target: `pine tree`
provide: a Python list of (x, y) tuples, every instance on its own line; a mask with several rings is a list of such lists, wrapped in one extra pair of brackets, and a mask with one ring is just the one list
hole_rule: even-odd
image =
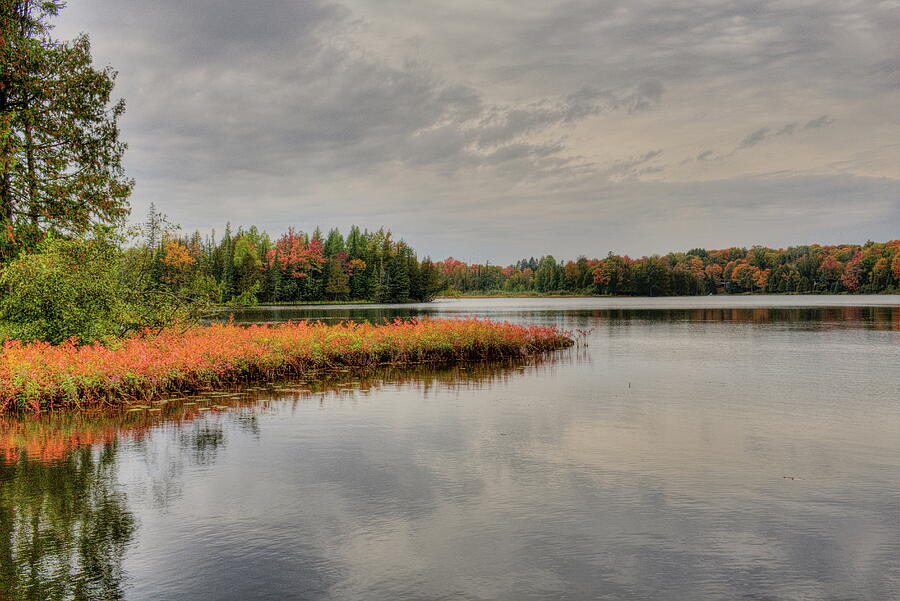
[(62, 1), (0, 0), (0, 229), (0, 260), (8, 260), (21, 250), (31, 248), (48, 232), (83, 234), (95, 224), (115, 224), (128, 214), (127, 201), (134, 183), (125, 177), (121, 161), (127, 145), (119, 140), (118, 120), (124, 111), (124, 101), (110, 101), (116, 73), (111, 68), (97, 69), (92, 65), (89, 39), (83, 35), (68, 43), (52, 39), (50, 21), (64, 5)]
[(221, 272), (219, 280), (222, 286), (223, 294), (223, 299), (227, 301), (231, 299), (236, 293), (235, 285), (234, 262), (234, 241), (232, 237), (230, 223), (227, 223), (225, 234), (220, 246), (221, 258)]
[(444, 288), (444, 283), (441, 278), (439, 271), (430, 258), (426, 257), (422, 262), (420, 266), (420, 285), (418, 294), (416, 300), (422, 302), (428, 302), (432, 301), (439, 291)]
[(367, 298), (369, 277), (367, 270), (371, 263), (371, 259), (368, 252), (366, 239), (357, 226), (352, 225), (345, 242), (345, 247), (351, 262), (355, 261), (357, 266), (353, 270), (350, 279), (351, 298), (363, 300)]
[(326, 257), (331, 258), (336, 256), (337, 254), (345, 251), (345, 242), (343, 237), (340, 233), (338, 229), (334, 228), (329, 231), (329, 232), (324, 244), (323, 252)]
[(325, 290), (326, 294), (333, 300), (344, 300), (350, 292), (349, 282), (349, 278), (340, 260), (334, 259), (329, 262), (327, 272), (327, 284)]
[(387, 302), (389, 299), (389, 284), (383, 260), (379, 259), (375, 263), (370, 276), (369, 283), (369, 299), (375, 302)]
[(412, 252), (402, 241), (398, 246), (390, 261), (390, 284), (389, 292), (390, 300), (394, 302), (405, 302), (409, 299), (410, 293), (410, 277), (407, 254)]

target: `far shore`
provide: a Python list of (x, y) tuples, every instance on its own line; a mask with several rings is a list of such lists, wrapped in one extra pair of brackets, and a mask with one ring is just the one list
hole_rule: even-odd
[(437, 296), (436, 299), (446, 300), (451, 299), (512, 298), (598, 298), (615, 299), (638, 298), (642, 299), (687, 298), (743, 297), (808, 296), (844, 296), (848, 297), (867, 296), (900, 296), (900, 291), (892, 292), (868, 293), (849, 293), (845, 292), (833, 293), (816, 291), (803, 293), (797, 292), (757, 293), (746, 292), (699, 295), (680, 295), (649, 296), (582, 294), (538, 294), (518, 293), (490, 294), (464, 294), (449, 296)]
[[(892, 292), (868, 293), (850, 293), (846, 292), (832, 293), (820, 291), (814, 292), (803, 292), (755, 293), (748, 292), (677, 296), (670, 295), (662, 296), (640, 296), (618, 295), (588, 294), (538, 294), (522, 293), (438, 295), (432, 300), (477, 299), (523, 299), (527, 298), (540, 299), (562, 298), (585, 299), (646, 299), (691, 298), (766, 297), (793, 296), (799, 297), (818, 296), (843, 297), (852, 298), (862, 296), (900, 296), (900, 291)], [(414, 304), (426, 304), (434, 301), (427, 301), (423, 303), (418, 301), (398, 302), (380, 302), (360, 300), (338, 301), (289, 301), (276, 303), (270, 302), (251, 305), (234, 306), (222, 305), (217, 308), (223, 312), (245, 310), (251, 310), (255, 308), (304, 307), (330, 307), (351, 305), (364, 306), (370, 306)]]

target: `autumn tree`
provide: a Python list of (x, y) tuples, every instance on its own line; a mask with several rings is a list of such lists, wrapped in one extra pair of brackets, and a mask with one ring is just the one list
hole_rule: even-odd
[(84, 34), (69, 42), (52, 39), (50, 22), (65, 4), (54, 0), (0, 0), (0, 228), (0, 260), (7, 261), (22, 250), (31, 248), (48, 232), (67, 234), (85, 234), (93, 225), (116, 223), (127, 214), (132, 182), (123, 174), (122, 159), (126, 146), (119, 138), (118, 120), (124, 111), (124, 101), (111, 102), (111, 98), (116, 72), (108, 67), (99, 70), (92, 65), (89, 39)]
[(749, 293), (875, 293), (896, 291), (900, 282), (900, 241), (832, 246), (809, 245), (782, 249), (759, 247), (716, 250), (696, 249), (634, 259), (609, 253), (605, 258), (556, 261), (552, 256), (522, 260), (504, 267), (487, 263), (465, 263), (451, 257), (441, 261), (419, 260), (407, 242), (394, 242), (390, 231), (350, 229), (346, 237), (333, 228), (325, 236), (319, 227), (310, 234), (293, 230), (274, 241), (254, 227), (225, 230), (225, 235), (218, 243), (214, 236), (175, 237), (162, 216), (152, 211), (145, 229), (145, 256), (156, 258), (159, 292), (170, 292), (186, 298), (207, 297), (231, 304), (251, 304), (255, 302), (300, 302), (330, 300), (365, 300), (381, 302), (428, 301), (439, 293), (450, 296), (462, 294), (593, 294), (650, 296)]
[(163, 245), (163, 252), (160, 261), (164, 270), (159, 279), (166, 284), (183, 284), (189, 277), (189, 272), (191, 268), (196, 261), (190, 252), (188, 246), (181, 242), (175, 239), (166, 241)]

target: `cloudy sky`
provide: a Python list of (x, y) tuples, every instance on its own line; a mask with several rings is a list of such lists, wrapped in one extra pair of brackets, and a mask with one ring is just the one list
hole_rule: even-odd
[(152, 202), (186, 229), (221, 230), (224, 223), (255, 224), (275, 234), (288, 228), (385, 226), (426, 255), (503, 263), (548, 252), (559, 258), (620, 252), (636, 254), (738, 245), (855, 242), (900, 238), (900, 49), (900, 1), (879, 1), (473, 0), (257, 0), (72, 0), (56, 23), (59, 38), (89, 33), (97, 62), (119, 69), (117, 93), (128, 102), (122, 133), (129, 145), (127, 168), (138, 183), (131, 203), (138, 218)]

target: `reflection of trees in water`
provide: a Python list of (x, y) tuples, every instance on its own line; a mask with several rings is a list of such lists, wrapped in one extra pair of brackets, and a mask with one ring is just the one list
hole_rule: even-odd
[[(216, 461), (219, 450), (227, 444), (226, 429), (221, 419), (213, 415), (206, 419), (194, 419), (198, 416), (192, 413), (192, 420), (180, 419), (169, 424), (177, 423), (177, 428), (166, 428), (166, 432), (160, 435), (169, 437), (169, 442), (164, 442), (151, 436), (147, 436), (135, 441), (131, 448), (130, 456), (144, 466), (146, 473), (141, 479), (139, 489), (148, 494), (157, 508), (165, 508), (182, 496), (185, 482), (184, 471), (191, 465), (210, 465)], [(171, 453), (167, 451), (173, 445), (181, 452)], [(156, 425), (160, 427), (167, 425), (164, 421)]]
[(201, 464), (213, 461), (217, 449), (226, 444), (225, 431), (216, 416), (224, 413), (235, 429), (259, 437), (259, 425), (255, 410), (269, 402), (330, 393), (344, 395), (351, 392), (366, 395), (387, 385), (430, 391), (436, 387), (453, 388), (485, 387), (504, 382), (526, 370), (541, 370), (584, 357), (586, 349), (579, 347), (530, 358), (456, 364), (425, 363), (414, 365), (388, 365), (362, 370), (340, 369), (310, 373), (306, 376), (285, 381), (257, 383), (210, 392), (210, 397), (202, 394), (145, 406), (146, 410), (129, 411), (119, 408), (104, 412), (84, 413), (63, 412), (17, 417), (0, 415), (0, 459), (12, 464), (21, 456), (45, 462), (64, 461), (73, 449), (102, 445), (125, 439), (132, 441), (135, 449), (141, 451), (149, 434), (163, 425), (181, 426), (172, 429), (181, 448), (191, 453), (195, 462)]
[(413, 389), (427, 392), (439, 387), (447, 389), (482, 388), (505, 383), (527, 370), (537, 370), (572, 361), (576, 349), (570, 348), (532, 357), (478, 362), (454, 363), (432, 363), (387, 365), (361, 370), (342, 370), (318, 373), (313, 377), (295, 380), (299, 384), (303, 385), (308, 392), (290, 395), (291, 386), (287, 385), (288, 396), (303, 396), (310, 393), (342, 393), (367, 394), (377, 391), (387, 385)]
[[(86, 415), (63, 414), (20, 419), (3, 418), (4, 437), (0, 437), (0, 561), (0, 599), (21, 600), (52, 599), (120, 599), (124, 582), (121, 557), (137, 531), (124, 494), (117, 488), (115, 466), (118, 440), (130, 440), (130, 455), (146, 465), (145, 491), (158, 507), (166, 507), (183, 493), (184, 475), (187, 466), (212, 464), (227, 441), (227, 432), (240, 431), (259, 437), (258, 413), (287, 399), (298, 401), (323, 395), (366, 395), (390, 385), (428, 393), (432, 390), (480, 387), (505, 382), (526, 369), (542, 369), (570, 359), (571, 353), (567, 351), (539, 358), (453, 365), (385, 366), (364, 371), (342, 370), (312, 374), (307, 378), (258, 387), (232, 389), (235, 396), (198, 403), (197, 398), (165, 404), (159, 411)], [(173, 456), (151, 434), (155, 431), (182, 450)], [(228, 408), (200, 412), (200, 406), (222, 407), (225, 402)]]
[(708, 308), (686, 309), (657, 309), (647, 310), (611, 309), (595, 310), (590, 312), (592, 317), (604, 320), (616, 320), (620, 321), (637, 320), (672, 322), (686, 321), (697, 322), (785, 323), (807, 324), (822, 328), (832, 327), (836, 323), (846, 323), (854, 328), (859, 323), (866, 329), (900, 330), (900, 307), (884, 306), (875, 307), (853, 306), (844, 307), (790, 307), (768, 308)]
[[(868, 306), (727, 308), (615, 309), (553, 310), (505, 311), (492, 319), (514, 317), (516, 321), (528, 322), (555, 323), (565, 328), (596, 325), (596, 320), (700, 321), (767, 322), (820, 322), (821, 327), (826, 327), (835, 322), (856, 322), (869, 329), (900, 330), (900, 297), (896, 306)], [(236, 323), (259, 323), (306, 319), (332, 322), (349, 320), (379, 322), (397, 317), (406, 318), (426, 316), (452, 317), (437, 305), (431, 306), (418, 305), (406, 307), (352, 307), (336, 309), (282, 307), (246, 309), (233, 314)], [(475, 309), (471, 314), (482, 314)], [(457, 316), (468, 315), (461, 311)]]
[(793, 324), (819, 329), (828, 329), (844, 323), (848, 327), (860, 327), (879, 330), (900, 330), (900, 306), (846, 306), (842, 307), (716, 308), (674, 309), (599, 309), (587, 311), (573, 311), (562, 315), (562, 327), (572, 327), (578, 323), (586, 324), (592, 322), (596, 326), (597, 321), (624, 322), (656, 321), (673, 323), (684, 322), (719, 322)]
[(0, 593), (0, 599), (31, 601), (43, 599), (101, 600), (121, 598), (124, 579), (122, 557), (136, 530), (133, 515), (128, 511), (126, 497), (118, 488), (115, 471), (116, 443), (96, 449), (85, 447), (74, 450), (63, 459), (46, 462), (35, 461), (23, 456), (14, 462), (0, 461)]
[[(199, 397), (164, 404), (158, 412), (114, 412), (88, 415), (62, 414), (18, 419), (5, 417), (0, 422), (4, 434), (0, 438), (0, 599), (19, 601), (45, 599), (101, 600), (121, 598), (125, 580), (121, 560), (137, 531), (125, 494), (118, 487), (115, 467), (119, 441), (129, 439), (131, 452), (142, 457), (150, 474), (145, 483), (156, 504), (162, 508), (181, 494), (186, 465), (212, 463), (227, 441), (228, 426), (256, 437), (260, 435), (258, 413), (280, 402), (325, 395), (369, 394), (389, 385), (423, 391), (490, 386), (503, 383), (526, 370), (544, 370), (572, 360), (577, 348), (537, 358), (450, 365), (385, 366), (364, 371), (340, 370), (316, 373), (304, 379), (233, 389), (234, 397), (198, 402)], [(163, 428), (182, 451), (174, 461), (171, 455), (156, 453), (162, 447), (149, 434)], [(204, 403), (221, 409), (199, 412)]]
[(215, 460), (217, 451), (225, 442), (225, 434), (221, 424), (205, 423), (195, 423), (193, 429), (179, 429), (179, 443), (181, 448), (189, 450), (193, 453), (194, 463), (204, 465), (211, 463)]

